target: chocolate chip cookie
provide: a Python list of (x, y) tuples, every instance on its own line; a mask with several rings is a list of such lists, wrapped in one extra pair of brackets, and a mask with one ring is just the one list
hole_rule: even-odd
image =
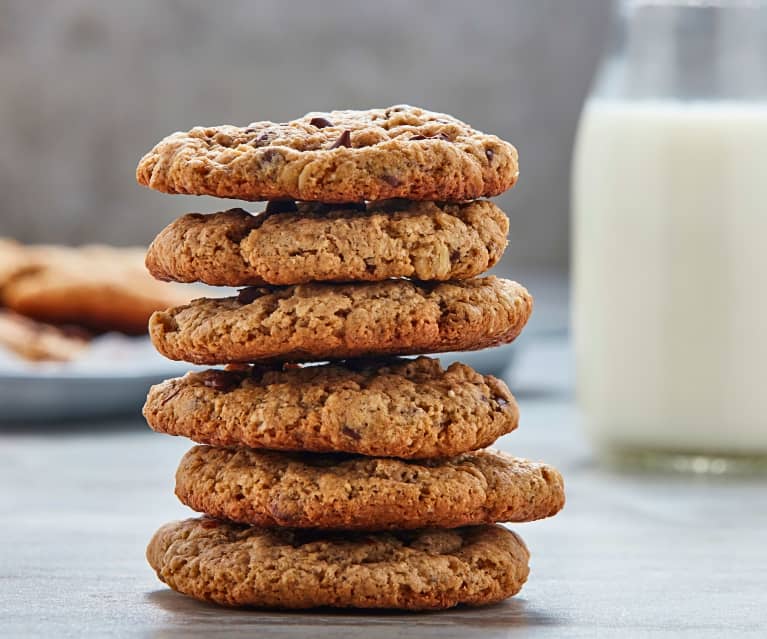
[(501, 452), (484, 450), (449, 458), (419, 461), (358, 456), (276, 452), (204, 446), (195, 446), (183, 457), (176, 474), (176, 494), (186, 506), (214, 517), (262, 526), (356, 530), (412, 529), (433, 526), (445, 528), (509, 521), (519, 522), (535, 520), (555, 515), (564, 505), (564, 489), (561, 474), (547, 465), (511, 457)]
[(271, 203), (266, 212), (254, 216), (239, 208), (209, 215), (189, 214), (178, 219), (163, 230), (150, 246), (146, 260), (149, 271), (158, 279), (232, 286), (301, 284), (313, 281), (375, 281), (403, 277), (424, 280), (468, 279), (489, 269), (500, 259), (507, 244), (508, 220), (501, 210), (489, 201), (483, 200), (457, 204), (440, 204), (432, 202), (409, 202), (400, 200), (358, 205), (323, 205), (287, 202)]
[(350, 453), (407, 458), (426, 458), (450, 456), (485, 447), (518, 426), (518, 405), (505, 384), (495, 377), (481, 375), (464, 364), (454, 363), (445, 371), (437, 360), (421, 357), (417, 359), (359, 360), (315, 366), (259, 366), (238, 371), (209, 370), (166, 381), (151, 388), (143, 412), (150, 426), (158, 432), (186, 436), (200, 443), (222, 446), (243, 446), (260, 449)]
[(287, 123), (255, 122), (246, 127), (228, 126), (196, 127), (187, 132), (177, 132), (165, 138), (140, 160), (136, 175), (139, 183), (165, 193), (205, 195), (246, 200), (289, 199), (335, 203), (401, 198), (416, 200), (461, 201), (497, 195), (513, 186), (519, 176), (517, 152), (512, 145), (495, 136), (479, 132), (454, 117), (405, 105), (382, 109), (333, 111), (329, 113), (311, 113)]
[(156, 532), (147, 548), (147, 559), (161, 580), (177, 591), (198, 599), (224, 605), (291, 609), (322, 607), (387, 608), (417, 610), (449, 608), (461, 604), (476, 606), (498, 602), (519, 592), (528, 576), (529, 552), (520, 537), (501, 526), (491, 525), (455, 529), (376, 533), (323, 533), (285, 529), (264, 529), (201, 518), (168, 523)]
[(155, 313), (150, 320), (150, 335), (157, 350), (167, 357), (201, 364), (252, 362), (262, 360), (311, 361), (397, 354), (415, 354), (478, 349), (510, 342), (520, 333), (532, 312), (532, 298), (523, 286), (511, 281), (489, 277), (434, 285), (399, 280), (361, 284), (332, 285), (315, 283), (279, 288), (244, 288), (237, 297), (196, 300), (187, 305)]

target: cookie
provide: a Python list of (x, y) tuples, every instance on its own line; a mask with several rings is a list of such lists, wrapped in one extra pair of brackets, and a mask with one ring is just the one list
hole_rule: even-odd
[(478, 451), (450, 458), (419, 461), (358, 456), (260, 451), (244, 448), (223, 448), (197, 445), (183, 457), (176, 474), (176, 494), (182, 502), (193, 509), (217, 518), (262, 526), (356, 530), (414, 529), (434, 526), (446, 528), (510, 521), (519, 522), (535, 520), (555, 515), (564, 505), (564, 489), (561, 475), (551, 467), (490, 450)]
[(150, 320), (150, 335), (157, 350), (168, 358), (203, 364), (253, 362), (261, 360), (314, 361), (395, 354), (416, 354), (479, 349), (512, 341), (521, 331), (532, 311), (532, 298), (522, 286), (511, 281), (488, 277), (464, 281), (429, 285), (400, 280), (361, 284), (336, 285), (315, 283), (272, 289), (244, 288), (237, 297), (196, 300), (187, 305), (155, 313)]
[(279, 206), (295, 210), (279, 213), (251, 215), (240, 208), (210, 215), (188, 214), (178, 219), (160, 233), (149, 248), (146, 261), (149, 270), (157, 279), (231, 286), (300, 284), (315, 281), (377, 281), (401, 277), (428, 280), (468, 279), (486, 271), (499, 261), (507, 244), (508, 220), (501, 210), (489, 201), (482, 200), (458, 204), (392, 201), (353, 208), (349, 205), (333, 206), (286, 202)]
[(9, 238), (0, 237), (0, 296), (4, 286), (14, 277), (28, 268), (31, 263), (30, 257), (25, 247), (21, 244)]
[(136, 175), (139, 183), (164, 193), (206, 195), (246, 200), (289, 199), (335, 203), (401, 198), (414, 200), (461, 201), (497, 195), (513, 186), (519, 176), (517, 151), (512, 145), (495, 136), (479, 132), (454, 117), (405, 105), (383, 109), (333, 111), (329, 113), (311, 113), (287, 123), (255, 122), (246, 127), (228, 126), (196, 127), (187, 132), (177, 132), (165, 138), (140, 160)]
[(68, 329), (64, 329), (38, 322), (11, 312), (0, 310), (0, 345), (24, 359), (35, 361), (69, 361), (74, 359), (86, 349), (89, 343), (88, 336), (79, 331)]
[(458, 529), (379, 533), (323, 533), (286, 529), (267, 529), (238, 525), (206, 518), (167, 523), (155, 533), (147, 548), (147, 559), (161, 581), (180, 592), (200, 600), (231, 606), (296, 609), (322, 607), (386, 608), (414, 610), (443, 609), (462, 604), (477, 606), (498, 602), (519, 592), (528, 577), (529, 553), (522, 539), (511, 531), (496, 525), (470, 527)]
[(144, 266), (144, 250), (140, 248), (119, 248), (97, 245), (74, 247), (38, 245), (25, 247), (19, 258), (23, 266), (5, 278), (0, 294), (0, 302), (13, 311), (40, 321), (55, 324), (72, 324), (98, 332), (117, 331), (129, 334), (143, 334), (147, 332), (148, 319), (154, 311), (187, 301), (193, 296), (184, 287), (158, 282), (146, 273)]
[(144, 409), (145, 418), (155, 431), (188, 437), (200, 443), (222, 446), (244, 446), (259, 449), (349, 453), (406, 458), (426, 458), (450, 456), (485, 447), (517, 427), (519, 415), (517, 403), (501, 379), (481, 375), (465, 365), (455, 362), (445, 371), (437, 360), (421, 357), (415, 360), (350, 361), (343, 363), (303, 367), (288, 366), (257, 367), (240, 371), (209, 370), (166, 381), (151, 388)]

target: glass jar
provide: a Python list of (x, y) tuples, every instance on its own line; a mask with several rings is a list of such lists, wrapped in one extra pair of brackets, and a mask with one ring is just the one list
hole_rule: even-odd
[(767, 1), (635, 0), (617, 4), (610, 46), (583, 110), (575, 147), (573, 177), (573, 330), (577, 367), (577, 396), (587, 432), (603, 460), (708, 473), (767, 467)]

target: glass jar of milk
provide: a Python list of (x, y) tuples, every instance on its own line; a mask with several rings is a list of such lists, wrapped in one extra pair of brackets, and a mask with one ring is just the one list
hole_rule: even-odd
[(577, 396), (587, 431), (603, 460), (710, 473), (767, 467), (767, 0), (637, 0), (618, 3), (610, 48), (583, 112), (576, 141), (573, 178), (573, 326), (577, 368)]

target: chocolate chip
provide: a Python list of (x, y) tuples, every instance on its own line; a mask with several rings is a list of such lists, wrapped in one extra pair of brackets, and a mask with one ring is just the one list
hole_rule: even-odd
[(249, 127), (244, 130), (244, 133), (248, 134), (249, 133), (253, 133), (257, 131), (258, 129), (251, 127)]
[(347, 426), (342, 426), (342, 433), (348, 437), (358, 441), (362, 438), (361, 434), (357, 431)]
[(321, 129), (323, 128), (330, 127), (334, 126), (332, 122), (325, 118), (321, 117), (315, 117), (310, 120), (311, 125)]
[(383, 180), (387, 183), (392, 187), (396, 187), (400, 185), (401, 183), (399, 179), (398, 180), (395, 176), (389, 175), (382, 175), (381, 178)]
[(269, 143), (269, 142), (272, 137), (272, 133), (267, 131), (261, 135), (252, 142), (256, 147), (260, 147), (265, 145)]
[(441, 132), (434, 136), (433, 135), (434, 139), (439, 139), (447, 141), (451, 141), (449, 135), (443, 132)]
[(410, 141), (423, 140), (427, 139), (427, 137), (420, 134), (410, 138)]
[(496, 397), (495, 400), (499, 408), (502, 409), (506, 406), (508, 405), (508, 401), (504, 400), (506, 399), (500, 397)]
[(221, 392), (229, 392), (238, 386), (242, 380), (242, 376), (234, 372), (218, 370), (210, 370), (205, 373), (203, 380), (203, 385)]
[(265, 212), (269, 214), (279, 213), (294, 212), (298, 210), (296, 203), (292, 200), (270, 200), (267, 204)]
[(272, 148), (268, 148), (262, 153), (261, 157), (262, 161), (266, 162), (270, 162), (277, 157), (282, 157), (280, 153), (276, 150)]
[(485, 154), (489, 162), (492, 162), (494, 155), (494, 153), (492, 149), (489, 148), (485, 150)]
[(341, 147), (351, 147), (351, 130), (345, 130), (337, 140), (330, 148), (333, 149)]
[(249, 287), (239, 290), (237, 298), (238, 302), (242, 304), (250, 304), (261, 296), (263, 292), (262, 288), (256, 287)]
[(461, 251), (457, 249), (453, 249), (450, 254), (450, 258), (451, 262), (455, 262), (459, 260), (461, 257)]

